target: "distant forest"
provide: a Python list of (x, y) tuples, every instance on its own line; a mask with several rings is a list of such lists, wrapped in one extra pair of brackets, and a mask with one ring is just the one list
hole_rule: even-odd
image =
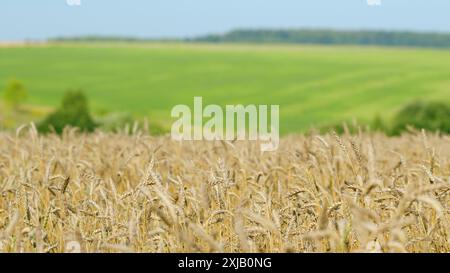
[(294, 44), (357, 45), (403, 46), (414, 47), (423, 47), (446, 48), (450, 47), (450, 33), (435, 33), (376, 31), (347, 31), (319, 29), (266, 30), (246, 30), (236, 30), (223, 34), (215, 34), (183, 39), (145, 39), (129, 37), (113, 37), (95, 36), (73, 37), (63, 37), (51, 39), (50, 41), (92, 42), (109, 42), (113, 41), (134, 42), (164, 41), (169, 42), (175, 41), (217, 43), (271, 43)]
[(441, 48), (450, 47), (450, 34), (442, 33), (395, 32), (385, 31), (348, 31), (326, 30), (312, 30), (305, 29), (301, 30), (236, 30), (220, 35), (209, 35), (196, 38), (191, 40), (195, 42), (230, 43), (278, 43), (301, 44), (324, 44), (329, 45), (333, 44), (344, 45), (370, 45), (393, 46), (433, 47)]

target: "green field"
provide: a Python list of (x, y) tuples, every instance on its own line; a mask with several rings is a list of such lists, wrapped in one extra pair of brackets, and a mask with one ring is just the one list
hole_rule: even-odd
[(367, 121), (377, 114), (387, 117), (406, 103), (419, 98), (423, 99), (450, 100), (450, 51), (444, 50), (407, 49), (399, 48), (302, 46), (159, 44), (57, 44), (42, 46), (0, 48), (0, 91), (9, 78), (17, 78), (25, 84), (29, 93), (28, 105), (56, 106), (67, 89), (82, 88), (88, 96), (94, 111), (126, 111), (163, 122), (170, 122), (170, 109), (177, 104), (192, 104), (193, 96), (204, 96), (204, 104), (279, 104), (281, 129), (283, 133), (303, 130), (311, 126), (318, 126), (356, 117)]

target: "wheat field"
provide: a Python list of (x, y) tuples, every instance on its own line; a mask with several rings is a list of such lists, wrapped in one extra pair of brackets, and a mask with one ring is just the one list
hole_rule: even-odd
[(130, 132), (81, 134), (69, 129), (60, 137), (55, 135), (39, 135), (32, 125), (19, 128), (16, 133), (0, 133), (0, 252), (265, 252), (450, 252), (450, 246), (450, 137), (417, 132), (393, 138), (379, 134), (335, 135), (299, 135), (283, 137), (278, 152), (261, 154), (258, 143), (240, 142), (174, 142), (168, 137), (153, 137), (134, 130)]

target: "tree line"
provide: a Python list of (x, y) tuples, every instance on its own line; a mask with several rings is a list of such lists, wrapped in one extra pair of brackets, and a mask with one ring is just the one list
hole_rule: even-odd
[(168, 39), (145, 38), (95, 35), (87, 36), (63, 37), (56, 37), (48, 40), (52, 42), (126, 42), (130, 43), (149, 42), (191, 42), (214, 43), (271, 43), (294, 44), (355, 45), (403, 46), (412, 47), (450, 48), (450, 33), (410, 32), (386, 31), (349, 31), (325, 29), (282, 29), (278, 30), (262, 29), (239, 29), (222, 34), (212, 34), (190, 38)]
[(277, 43), (300, 44), (322, 44), (329, 45), (333, 44), (344, 45), (369, 45), (392, 46), (432, 47), (439, 48), (445, 48), (450, 47), (450, 34), (444, 33), (397, 32), (391, 31), (349, 31), (318, 29), (298, 29), (276, 30), (252, 29), (243, 29), (228, 32), (224, 34), (216, 34), (208, 35), (186, 40), (192, 42), (229, 43)]

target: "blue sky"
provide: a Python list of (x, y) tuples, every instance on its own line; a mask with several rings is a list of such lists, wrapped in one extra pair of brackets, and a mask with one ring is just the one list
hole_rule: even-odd
[(0, 40), (43, 39), (58, 36), (70, 36), (96, 34), (155, 38), (170, 37), (188, 37), (208, 33), (218, 33), (237, 28), (278, 28), (321, 27), (341, 29), (369, 29), (431, 31), (450, 32), (450, 20), (448, 16), (450, 9), (450, 0), (381, 0), (381, 6), (376, 7), (368, 6), (366, 0), (81, 0), (81, 6), (68, 6), (65, 0), (0, 0)]

